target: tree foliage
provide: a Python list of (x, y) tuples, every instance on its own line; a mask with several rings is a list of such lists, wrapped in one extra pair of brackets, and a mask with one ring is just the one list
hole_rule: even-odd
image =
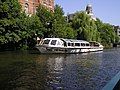
[(27, 16), (24, 12), (22, 14), (21, 11), (21, 7), (18, 1), (19, 0), (2, 0), (2, 1), (0, 0), (0, 17), (1, 15), (0, 20), (0, 45), (2, 49), (2, 46), (6, 48), (11, 48), (11, 45), (13, 49), (15, 48), (19, 48), (24, 46), (25, 45), (29, 45), (29, 41), (31, 38), (32, 40), (34, 36), (35, 37), (36, 32), (38, 35), (42, 34), (43, 31), (41, 30), (44, 30), (41, 22), (37, 16), (36, 15), (30, 16), (32, 17)]
[(17, 42), (21, 39), (20, 38), (17, 34), (18, 34), (18, 28), (16, 22), (17, 24), (17, 20), (20, 15), (20, 10), (21, 12), (20, 6), (17, 0), (0, 0), (0, 34), (1, 32), (0, 37), (0, 43), (5, 44), (3, 43), (13, 42)]
[(48, 37), (67, 38), (83, 39), (89, 41), (97, 41), (101, 42), (105, 45), (108, 44), (106, 45), (116, 42), (120, 41), (119, 40), (118, 36), (115, 33), (113, 26), (109, 24), (104, 23), (98, 19), (96, 21), (91, 19), (91, 17), (87, 15), (84, 11), (78, 12), (76, 12), (72, 20), (69, 23), (66, 19), (66, 16), (64, 16), (64, 12), (62, 7), (58, 5), (55, 5), (54, 12), (48, 10), (48, 9), (41, 5), (37, 8), (37, 11), (35, 15), (28, 16), (23, 12), (21, 12), (21, 7), (18, 1), (19, 0), (0, 0), (0, 49), (6, 49), (10, 48), (15, 49), (19, 49), (24, 47), (25, 49), (29, 47), (34, 47), (36, 43), (36, 37), (44, 37), (44, 38)]
[(88, 16), (85, 12), (81, 11), (83, 12), (77, 12), (74, 17), (72, 21), (72, 26), (77, 32), (77, 38), (79, 39), (83, 39), (89, 41), (99, 41), (99, 34), (97, 30), (97, 27), (94, 20), (91, 19), (90, 16)]
[(55, 6), (54, 12), (48, 11), (45, 7), (40, 5), (37, 10), (37, 15), (42, 23), (44, 27), (45, 28), (43, 32), (45, 38), (46, 37), (54, 37), (69, 38), (74, 38), (74, 30), (70, 27), (67, 25), (66, 19), (64, 15), (63, 9), (58, 5)]
[(68, 24), (66, 20), (66, 16), (65, 18), (63, 10), (59, 5), (56, 5), (55, 8), (53, 21), (53, 25), (54, 37), (68, 38), (75, 38), (75, 32)]
[(102, 23), (104, 22), (100, 21), (100, 19), (97, 19), (96, 23), (97, 27), (98, 30), (100, 34), (101, 42), (105, 45), (110, 45), (111, 44), (119, 41), (118, 38), (118, 37), (115, 32), (114, 26), (107, 23)]
[(38, 16), (40, 21), (42, 24), (44, 28), (43, 33), (44, 37), (49, 37), (50, 36), (52, 32), (51, 28), (52, 28), (53, 14), (53, 13), (46, 8), (44, 7), (46, 6), (39, 5), (39, 7), (37, 9), (36, 15)]

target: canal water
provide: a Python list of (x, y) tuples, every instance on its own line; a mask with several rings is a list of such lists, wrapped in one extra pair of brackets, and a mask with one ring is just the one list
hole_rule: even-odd
[(87, 53), (79, 54), (40, 54), (32, 52), (26, 51), (20, 51), (4, 52), (0, 52), (0, 90), (100, 90), (117, 74), (120, 70), (120, 48), (115, 48), (117, 49), (107, 49), (102, 52)]

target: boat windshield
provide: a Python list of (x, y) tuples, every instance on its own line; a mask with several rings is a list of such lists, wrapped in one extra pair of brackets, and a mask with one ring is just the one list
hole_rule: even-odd
[(94, 46), (98, 47), (100, 45), (96, 42), (90, 42), (91, 47), (92, 46)]
[(51, 45), (56, 45), (57, 40), (52, 40), (51, 43)]
[(74, 46), (74, 43), (68, 43), (68, 46)]
[(49, 44), (50, 40), (44, 40), (44, 43), (42, 44)]

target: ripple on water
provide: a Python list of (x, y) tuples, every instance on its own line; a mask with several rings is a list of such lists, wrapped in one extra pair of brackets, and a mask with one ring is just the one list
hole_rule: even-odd
[(23, 52), (19, 52), (19, 55), (17, 52), (13, 52), (9, 53), (8, 52), (0, 53), (0, 78), (0, 88), (3, 90), (11, 90), (15, 89), (18, 90), (22, 89), (29, 90), (100, 90), (117, 74), (120, 70), (120, 56), (119, 58), (120, 53), (120, 49), (107, 49), (109, 50), (104, 50), (104, 52), (95, 53), (75, 54), (69, 54), (63, 55), (65, 54), (57, 55), (58, 54), (52, 55), (32, 54)]

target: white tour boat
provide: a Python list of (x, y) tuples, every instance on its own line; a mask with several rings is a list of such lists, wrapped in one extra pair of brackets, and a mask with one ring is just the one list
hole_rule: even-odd
[(36, 47), (40, 52), (41, 53), (78, 53), (89, 52), (98, 51), (102, 51), (103, 49), (103, 47), (100, 43), (96, 42), (89, 42), (82, 40), (65, 39), (61, 38), (47, 38), (43, 39), (37, 43)]

